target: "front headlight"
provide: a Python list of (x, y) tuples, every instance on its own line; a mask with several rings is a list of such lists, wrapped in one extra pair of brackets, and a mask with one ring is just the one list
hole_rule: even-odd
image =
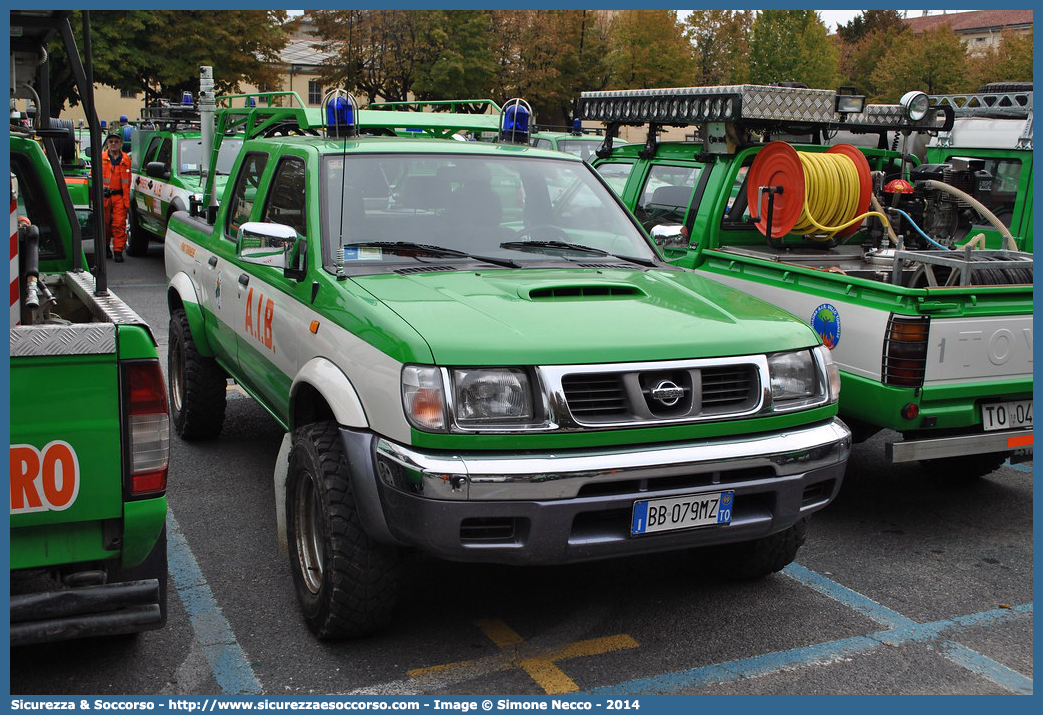
[(496, 424), (512, 424), (531, 423), (534, 417), (533, 396), (529, 377), (524, 370), (516, 368), (459, 368), (452, 371), (454, 413), (458, 424), (467, 427)]
[(792, 352), (780, 353), (768, 356), (771, 391), (774, 409), (784, 410), (807, 406), (823, 400), (825, 396), (820, 374), (816, 369), (816, 362), (810, 349)]
[(445, 397), (440, 370), (436, 367), (414, 366), (405, 366), (402, 371), (401, 386), (403, 405), (408, 420), (413, 426), (426, 431), (446, 431), (446, 421)]

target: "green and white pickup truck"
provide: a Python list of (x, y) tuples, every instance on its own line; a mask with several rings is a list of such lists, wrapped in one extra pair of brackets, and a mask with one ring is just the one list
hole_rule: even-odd
[[(169, 437), (169, 418), (164, 381), (152, 332), (142, 319), (106, 288), (104, 260), (93, 276), (85, 270), (77, 223), (49, 131), (10, 127), (11, 204), (10, 407), (10, 636), (12, 645), (134, 632), (161, 627), (165, 623), (167, 571), (165, 528)], [(39, 78), (48, 66), (37, 63), (52, 34), (59, 30), (75, 54), (67, 12), (11, 12), (12, 56), (19, 87), (42, 87)], [(47, 92), (17, 92), (11, 97), (41, 100)], [(81, 97), (90, 89), (77, 63)], [(34, 69), (32, 74), (20, 74), (26, 65)], [(46, 102), (40, 116), (50, 116)]]
[[(621, 125), (650, 125), (647, 143), (613, 148), (609, 139), (595, 164), (675, 264), (784, 308), (813, 327), (830, 349), (843, 377), (840, 414), (859, 441), (887, 428), (902, 435), (886, 444), (893, 462), (918, 461), (950, 478), (990, 473), (1007, 458), (1030, 458), (1032, 447), (1032, 255), (1012, 250), (973, 250), (977, 235), (959, 231), (958, 215), (977, 202), (972, 192), (988, 189), (990, 177), (978, 167), (962, 164), (921, 166), (885, 137), (947, 131), (953, 126), (951, 108), (931, 105), (926, 94), (910, 93), (902, 105), (864, 105), (864, 98), (830, 91), (787, 87), (745, 85), (582, 93), (576, 116), (606, 123), (611, 137)], [(658, 142), (659, 127), (699, 126), (701, 142)], [(839, 135), (878, 137), (878, 149), (831, 144)]]
[[(985, 85), (976, 93), (931, 96), (932, 103), (953, 106), (955, 118), (952, 129), (933, 138), (926, 148), (926, 163), (949, 166), (959, 163), (973, 166), (991, 176), (991, 184), (976, 195), (984, 205), (994, 213), (1015, 238), (1018, 249), (1032, 253), (1033, 155), (1033, 94), (1030, 83)], [(963, 210), (959, 229), (964, 235), (984, 233), (989, 248), (1004, 248), (999, 232), (989, 224), (981, 221), (976, 211)]]
[(300, 607), (310, 628), (322, 639), (361, 635), (388, 624), (399, 594), (402, 557), (411, 548), (451, 560), (529, 564), (554, 564), (706, 546), (716, 546), (715, 568), (739, 577), (763, 576), (790, 564), (804, 538), (805, 519), (837, 495), (849, 450), (850, 432), (835, 416), (838, 380), (827, 351), (811, 329), (775, 307), (663, 262), (638, 225), (591, 168), (576, 157), (531, 148), (519, 104), (504, 110), (519, 144), (364, 135), (369, 128), (385, 134), (406, 113), (357, 110), (350, 96), (336, 95), (326, 105), (335, 115), (321, 135), (305, 116), (303, 136), (266, 136), (290, 117), (276, 108), (218, 110), (215, 138), (236, 122), (257, 129), (246, 138), (212, 222), (180, 211), (169, 222), (165, 248), (170, 314), (170, 396), (175, 429), (184, 439), (215, 438), (223, 427), (226, 380), (231, 376), (287, 430), (274, 472), (279, 535), (286, 545)]
[[(129, 213), (130, 233), (127, 249), (128, 256), (146, 255), (151, 240), (160, 240), (165, 235), (167, 222), (174, 212), (188, 210), (193, 201), (201, 201), (205, 179), (205, 170), (209, 163), (209, 144), (205, 146), (200, 127), (200, 109), (189, 95), (180, 102), (162, 101), (142, 109), (142, 121), (132, 134), (132, 164), (131, 205)], [(241, 144), (241, 139), (229, 137), (224, 141), (214, 170), (216, 185), (222, 187)], [(203, 82), (212, 81), (211, 67), (204, 67)]]

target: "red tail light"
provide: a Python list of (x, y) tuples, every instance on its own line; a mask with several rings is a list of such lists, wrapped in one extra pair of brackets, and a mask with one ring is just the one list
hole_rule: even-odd
[(164, 379), (158, 360), (127, 362), (122, 364), (125, 394), (128, 398), (128, 453), (130, 461), (130, 496), (158, 496), (165, 492), (169, 465), (169, 412)]
[(887, 385), (903, 387), (922, 387), (925, 377), (930, 324), (928, 317), (906, 317), (892, 315), (889, 320), (886, 337), (883, 347), (882, 372), (882, 382)]

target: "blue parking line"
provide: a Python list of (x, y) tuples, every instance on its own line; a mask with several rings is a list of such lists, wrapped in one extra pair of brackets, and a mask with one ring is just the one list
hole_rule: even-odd
[(590, 695), (615, 696), (676, 693), (688, 689), (765, 675), (804, 666), (826, 664), (879, 649), (909, 643), (930, 643), (938, 641), (938, 652), (952, 662), (1016, 694), (1033, 694), (1033, 680), (952, 640), (951, 634), (979, 626), (987, 626), (1033, 616), (1032, 603), (1009, 608), (1003, 608), (927, 623), (918, 623), (844, 586), (793, 562), (783, 570), (784, 574), (887, 627), (884, 631), (853, 637), (653, 677), (637, 679), (592, 690)]
[(699, 687), (741, 680), (806, 666), (827, 664), (886, 647), (893, 647), (907, 643), (925, 643), (942, 640), (939, 650), (951, 660), (1013, 693), (1032, 694), (1032, 680), (945, 638), (946, 634), (982, 625), (990, 625), (1017, 620), (1033, 614), (1032, 603), (1008, 609), (998, 609), (925, 624), (911, 624), (901, 628), (848, 638), (647, 678), (643, 678), (591, 690), (589, 695), (616, 697), (643, 694), (668, 694)]
[(1016, 694), (1033, 695), (1033, 683), (1032, 679), (1014, 671), (960, 644), (951, 641), (947, 641), (941, 644), (941, 649), (949, 660), (984, 678), (993, 682)]
[(881, 624), (892, 628), (913, 625), (914, 621), (866, 597), (796, 563), (791, 563), (781, 572), (797, 581), (868, 617)]
[(213, 675), (224, 694), (262, 694), (263, 690), (253, 671), (230, 626), (224, 617), (172, 512), (168, 510), (167, 519), (168, 551), (168, 568), (181, 601), (189, 616), (197, 641), (201, 644)]

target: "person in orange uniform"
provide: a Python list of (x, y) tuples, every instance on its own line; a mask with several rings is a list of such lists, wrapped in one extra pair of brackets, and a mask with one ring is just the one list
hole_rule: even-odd
[(111, 244), (107, 248), (107, 254), (117, 262), (123, 262), (123, 253), (127, 240), (127, 213), (130, 202), (130, 188), (131, 180), (130, 157), (122, 151), (123, 139), (119, 133), (110, 133), (106, 140), (106, 150), (102, 160), (103, 191), (104, 201), (104, 218), (107, 241)]

